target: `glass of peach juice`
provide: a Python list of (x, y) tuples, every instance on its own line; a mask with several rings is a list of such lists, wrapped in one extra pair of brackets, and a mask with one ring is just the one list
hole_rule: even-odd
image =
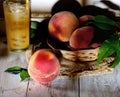
[(6, 32), (8, 47), (10, 51), (17, 52), (25, 51), (29, 46), (30, 36), (29, 38), (30, 28), (30, 17), (29, 4), (29, 0), (7, 0), (3, 2), (4, 14), (5, 20)]

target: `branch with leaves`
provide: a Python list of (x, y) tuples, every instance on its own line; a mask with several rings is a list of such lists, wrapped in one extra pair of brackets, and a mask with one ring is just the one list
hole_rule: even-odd
[[(109, 33), (111, 34), (107, 34), (109, 35), (107, 39), (104, 40), (99, 49), (98, 56), (96, 64), (98, 67), (100, 63), (104, 58), (111, 56), (113, 56), (115, 58), (113, 64), (112, 63), (111, 67), (114, 68), (119, 64), (120, 60), (120, 42), (119, 38), (118, 33), (120, 30), (120, 25), (119, 27), (120, 23), (119, 22), (115, 22), (115, 21), (103, 15), (97, 15), (99, 16), (95, 16), (93, 20), (93, 21), (86, 23), (89, 25), (93, 25), (97, 27), (97, 29), (101, 29), (99, 30), (102, 34), (103, 31), (105, 31), (105, 33)], [(113, 32), (111, 33), (109, 32)]]
[(22, 68), (19, 66), (14, 66), (12, 67), (11, 67), (5, 70), (5, 72), (11, 73), (14, 74), (20, 74), (21, 81), (26, 80), (24, 79), (30, 78), (29, 73), (28, 75), (28, 70), (24, 68)]

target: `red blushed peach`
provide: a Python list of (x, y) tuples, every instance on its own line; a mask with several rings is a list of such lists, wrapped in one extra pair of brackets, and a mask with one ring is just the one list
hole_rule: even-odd
[(46, 84), (55, 79), (59, 73), (60, 68), (60, 64), (58, 59), (57, 58), (53, 53), (48, 50), (44, 49), (41, 49), (37, 51), (31, 56), (29, 63), (28, 70), (28, 72), (31, 78), (38, 82), (43, 83), (41, 84)]
[(90, 48), (96, 48), (101, 46), (101, 43), (92, 43), (90, 46)]
[(58, 40), (62, 42), (68, 42), (69, 39), (73, 31), (77, 28), (79, 24), (79, 20), (78, 19), (72, 12), (66, 11), (63, 11), (59, 12), (53, 15), (50, 20), (48, 25), (48, 29), (51, 36)]
[(69, 44), (72, 49), (73, 50), (84, 49), (89, 48), (89, 45), (94, 36), (94, 28), (90, 26), (83, 26), (85, 27), (77, 28), (72, 34), (70, 38), (69, 43)]

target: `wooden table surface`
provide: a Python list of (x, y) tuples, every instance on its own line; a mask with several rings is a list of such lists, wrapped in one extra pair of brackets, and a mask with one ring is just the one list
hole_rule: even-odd
[(68, 78), (60, 76), (50, 83), (46, 85), (41, 85), (43, 84), (38, 83), (31, 79), (30, 80), (26, 80), (21, 82), (20, 79), (19, 75), (14, 75), (9, 73), (3, 72), (9, 67), (16, 66), (20, 66), (26, 68), (27, 68), (28, 64), (26, 60), (25, 52), (17, 54), (13, 53), (7, 53), (6, 45), (0, 43), (0, 97), (120, 97), (120, 67), (119, 65), (115, 68), (113, 72), (108, 74), (104, 74), (89, 76), (80, 77), (75, 79)]

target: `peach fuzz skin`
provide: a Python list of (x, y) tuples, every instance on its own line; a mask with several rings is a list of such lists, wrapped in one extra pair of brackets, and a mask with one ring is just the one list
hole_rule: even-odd
[(94, 28), (90, 26), (83, 26), (85, 27), (78, 28), (73, 32), (70, 38), (69, 44), (72, 49), (72, 50), (76, 50), (89, 48), (89, 45), (92, 40), (94, 36)]
[(60, 65), (59, 61), (55, 55), (51, 52), (49, 50), (43, 49), (39, 49), (41, 50), (36, 51), (31, 57), (29, 62), (28, 71), (29, 74), (32, 79), (40, 83), (45, 84), (46, 84), (53, 80), (58, 76), (60, 69)]
[(58, 40), (62, 42), (66, 42), (70, 40), (69, 39), (73, 31), (78, 27), (79, 23), (79, 21), (77, 17), (71, 12), (67, 11), (61, 11), (63, 12), (59, 12), (53, 15), (50, 20), (48, 25), (48, 29), (51, 36), (52, 36)]

